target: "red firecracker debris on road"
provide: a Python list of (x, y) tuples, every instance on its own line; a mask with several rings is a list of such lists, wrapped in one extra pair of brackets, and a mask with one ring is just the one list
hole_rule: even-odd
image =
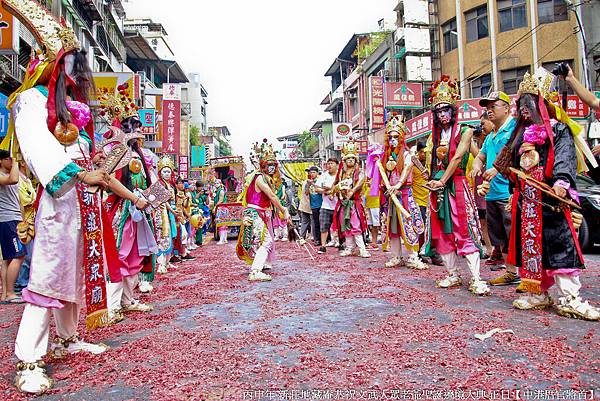
[[(278, 243), (272, 283), (247, 282), (247, 267), (235, 257), (233, 243), (221, 247), (212, 243), (194, 252), (197, 258), (155, 279), (153, 292), (140, 298), (156, 306), (152, 313), (133, 313), (117, 325), (86, 333), (82, 325), (80, 332), (86, 340), (107, 343), (112, 349), (101, 355), (76, 354), (57, 361), (48, 358), (50, 375), (57, 381), (54, 388), (38, 400), (208, 400), (515, 399), (536, 390), (570, 390), (589, 396), (589, 390), (600, 388), (600, 357), (598, 323), (566, 319), (549, 310), (524, 312), (511, 308), (515, 287), (492, 287), (491, 297), (474, 297), (465, 287), (446, 290), (435, 288), (435, 280), (444, 277), (443, 268), (434, 266), (429, 270), (386, 269), (382, 266), (388, 255), (376, 250), (371, 259), (341, 258), (330, 248), (314, 262), (294, 243)], [(13, 386), (16, 360), (12, 350), (23, 306), (3, 305), (0, 320), (3, 330), (0, 351), (0, 400), (23, 400)], [(582, 277), (582, 296), (596, 306), (600, 303), (600, 262), (591, 262)], [(473, 336), (496, 328), (514, 331), (498, 333), (482, 341)], [(495, 276), (482, 267), (485, 279)]]

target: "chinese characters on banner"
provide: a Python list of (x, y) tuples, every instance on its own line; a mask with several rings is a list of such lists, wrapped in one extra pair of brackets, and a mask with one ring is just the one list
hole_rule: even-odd
[(412, 108), (422, 108), (423, 104), (422, 83), (396, 82), (386, 82), (385, 87), (386, 107), (407, 109)]
[(406, 122), (406, 126), (410, 132), (406, 139), (408, 141), (416, 137), (427, 133), (431, 131), (432, 121), (432, 111), (427, 111), (427, 112), (407, 121)]
[(164, 153), (171, 154), (178, 154), (180, 147), (180, 121), (181, 105), (179, 100), (163, 100), (163, 119), (162, 124), (163, 128), (162, 149)]
[(479, 98), (474, 99), (469, 99), (461, 100), (457, 102), (457, 112), (458, 114), (457, 119), (458, 123), (478, 123), (482, 114), (486, 108), (479, 106)]
[(155, 109), (140, 109), (138, 111), (142, 125), (141, 127), (142, 133), (147, 134), (154, 134), (155, 130), (156, 121), (155, 114)]
[(584, 118), (588, 116), (590, 112), (589, 106), (582, 101), (578, 96), (574, 95), (567, 95), (567, 113), (569, 117), (576, 118)]
[(178, 154), (180, 149), (181, 101), (181, 86), (178, 84), (163, 84), (163, 91), (162, 116), (162, 126), (163, 130), (162, 143), (162, 152), (168, 154)]
[(370, 117), (371, 131), (376, 130), (385, 126), (384, 117), (385, 119), (384, 94), (383, 77), (373, 76), (369, 78), (370, 85), (371, 101), (371, 113)]
[(179, 169), (179, 175), (182, 179), (187, 180), (188, 178), (189, 167), (188, 164), (188, 156), (179, 156), (179, 166), (178, 171)]

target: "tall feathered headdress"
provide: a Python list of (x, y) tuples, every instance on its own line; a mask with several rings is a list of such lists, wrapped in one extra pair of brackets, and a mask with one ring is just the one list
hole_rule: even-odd
[(433, 109), (440, 104), (456, 105), (456, 101), (460, 100), (460, 95), (458, 86), (456, 81), (451, 79), (448, 75), (442, 75), (440, 79), (434, 82), (430, 88), (431, 96), (429, 100)]

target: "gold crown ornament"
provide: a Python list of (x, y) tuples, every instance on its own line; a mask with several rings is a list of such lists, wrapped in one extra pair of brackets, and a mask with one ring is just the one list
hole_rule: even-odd
[(430, 89), (431, 95), (429, 101), (433, 109), (440, 104), (456, 105), (456, 101), (460, 100), (460, 95), (458, 86), (456, 81), (451, 79), (448, 75), (442, 75), (441, 78), (433, 83)]
[(358, 144), (351, 138), (349, 141), (344, 143), (341, 151), (342, 155), (342, 160), (345, 160), (352, 157), (356, 159), (357, 161), (359, 158), (359, 153)]
[(266, 137), (262, 142), (258, 142), (253, 145), (253, 152), (251, 155), (252, 158), (257, 158), (259, 162), (266, 161), (276, 161), (276, 153), (273, 149), (272, 145), (268, 143)]
[(2, 0), (2, 5), (24, 25), (32, 32), (35, 37), (37, 42), (42, 46), (44, 59), (50, 62), (55, 60), (61, 49), (67, 53), (74, 50), (80, 50), (81, 46), (73, 30), (67, 26), (63, 19), (62, 23), (43, 6), (35, 0)]
[(162, 169), (167, 167), (174, 171), (174, 164), (172, 159), (168, 156), (163, 156), (159, 161), (157, 167), (159, 173)]
[(521, 96), (525, 94), (539, 95), (539, 84), (538, 80), (534, 77), (528, 72), (524, 75), (522, 82), (519, 85), (517, 96)]
[(386, 135), (388, 140), (392, 136), (397, 136), (392, 134), (396, 133), (399, 138), (400, 142), (402, 142), (408, 132), (407, 128), (404, 122), (404, 116), (398, 116), (395, 112), (387, 123), (386, 128)]
[(115, 120), (121, 122), (130, 117), (135, 117), (139, 118), (138, 107), (128, 94), (127, 91), (129, 85), (126, 83), (117, 87), (118, 94), (109, 93), (108, 89), (104, 88), (98, 97), (100, 104), (101, 110), (99, 114), (104, 117), (106, 117), (111, 122)]

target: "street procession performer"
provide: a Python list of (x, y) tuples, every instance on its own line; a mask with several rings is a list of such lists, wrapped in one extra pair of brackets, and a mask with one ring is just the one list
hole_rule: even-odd
[[(419, 236), (425, 231), (425, 225), (418, 206), (415, 201), (412, 194), (412, 177), (413, 163), (409, 152), (405, 146), (405, 140), (408, 130), (400, 117), (395, 114), (387, 122), (383, 152), (375, 150), (369, 154), (367, 161), (367, 173), (371, 176), (372, 182), (370, 196), (379, 196), (379, 189), (383, 188), (388, 195), (387, 240), (391, 247), (392, 257), (384, 266), (389, 268), (406, 265), (410, 269), (425, 269), (429, 267), (421, 261), (418, 255), (419, 247)], [(402, 242), (408, 253), (408, 259), (404, 260), (402, 256)], [(396, 199), (408, 214), (403, 214), (395, 204)], [(390, 187), (380, 186), (382, 178)], [(392, 193), (397, 198), (392, 200)]]
[(273, 213), (280, 213), (288, 224), (292, 222), (288, 211), (281, 203), (274, 191), (281, 179), (275, 152), (265, 138), (262, 143), (255, 143), (253, 154), (251, 158), (257, 169), (246, 177), (243, 191), (240, 197), (245, 208), (243, 212), (242, 223), (236, 249), (237, 257), (251, 266), (248, 281), (271, 281), (272, 277), (262, 271), (266, 269), (271, 269), (274, 255)]
[(568, 317), (589, 320), (600, 320), (600, 310), (581, 300), (579, 292), (581, 286), (579, 275), (584, 266), (584, 261), (577, 237), (572, 213), (578, 206), (578, 196), (575, 185), (577, 172), (585, 169), (585, 156), (591, 153), (587, 145), (579, 136), (582, 128), (568, 117), (563, 109), (553, 103), (559, 96), (550, 90), (552, 75), (541, 68), (534, 77), (526, 73), (519, 87), (517, 106), (517, 124), (508, 144), (496, 159), (495, 166), (503, 175), (510, 178), (512, 190), (512, 228), (509, 247), (509, 263), (519, 267), (521, 279), (520, 289), (527, 292), (513, 303), (516, 308), (526, 310), (547, 308), (553, 304), (547, 292), (555, 283), (560, 296), (556, 308), (559, 314)]
[(2, 6), (20, 20), (35, 36), (43, 50), (34, 55), (27, 68), (23, 84), (9, 99), (9, 108), (12, 114), (8, 133), (1, 147), (10, 150), (13, 155), (20, 154), (43, 188), (39, 197), (35, 228), (36, 241), (32, 256), (29, 285), (23, 292), (23, 298), (27, 303), (24, 309), (15, 344), (15, 354), (19, 360), (15, 384), (23, 392), (39, 394), (52, 387), (52, 381), (46, 374), (43, 358), (47, 353), (50, 318), (54, 314), (57, 338), (53, 346), (54, 355), (59, 356), (82, 351), (98, 354), (107, 350), (108, 346), (86, 343), (79, 338), (77, 331), (81, 302), (86, 304), (86, 326), (89, 331), (108, 322), (105, 277), (106, 256), (103, 241), (100, 198), (88, 192), (90, 186), (110, 187), (112, 178), (104, 171), (99, 169), (93, 170), (94, 130), (88, 99), (93, 90), (93, 82), (87, 58), (72, 29), (57, 20), (40, 4), (32, 0), (3, 0)]
[[(152, 306), (140, 302), (134, 298), (134, 290), (138, 282), (138, 273), (141, 277), (140, 291), (153, 289), (150, 283), (154, 280), (155, 254), (159, 251), (154, 235), (153, 220), (149, 211), (141, 210), (147, 205), (142, 195), (142, 191), (148, 188), (151, 183), (151, 175), (140, 141), (143, 136), (140, 131), (141, 123), (136, 105), (127, 93), (127, 83), (118, 87), (118, 95), (106, 92), (99, 94), (102, 107), (101, 115), (105, 116), (112, 126), (121, 130), (125, 134), (122, 139), (132, 155), (129, 163), (115, 173), (115, 177), (126, 189), (126, 197), (114, 192), (108, 196), (103, 205), (109, 217), (110, 226), (113, 230), (119, 255), (119, 267), (122, 278), (119, 282), (107, 281), (109, 312), (113, 321), (122, 320), (121, 312), (141, 311), (145, 312), (153, 310)], [(114, 132), (108, 132), (105, 136), (113, 137), (107, 140), (107, 146), (111, 145), (110, 139), (114, 139)]]
[(167, 155), (161, 158), (157, 165), (159, 183), (167, 191), (171, 194), (168, 202), (161, 204), (155, 215), (155, 226), (156, 230), (155, 234), (158, 246), (157, 261), (157, 272), (162, 274), (167, 272), (167, 267), (173, 267), (170, 263), (171, 256), (173, 252), (175, 241), (177, 234), (175, 203), (175, 191), (173, 183), (174, 167), (173, 160)]
[(462, 283), (459, 275), (457, 255), (465, 256), (471, 275), (469, 290), (476, 295), (486, 295), (490, 293), (488, 285), (480, 278), (481, 236), (475, 201), (465, 176), (472, 136), (472, 129), (458, 124), (456, 103), (460, 97), (457, 82), (444, 75), (430, 87), (432, 95), (430, 99), (433, 111), (433, 124), (432, 133), (428, 141), (428, 167), (431, 179), (427, 185), (431, 189), (424, 252), (426, 256), (431, 256), (432, 247), (435, 247), (440, 254), (448, 273), (447, 277), (435, 283), (440, 288), (459, 287)]
[(365, 175), (360, 167), (357, 143), (351, 139), (349, 142), (344, 143), (342, 150), (342, 160), (340, 164), (334, 184), (333, 190), (339, 198), (334, 211), (334, 219), (332, 227), (332, 231), (337, 231), (340, 239), (345, 239), (345, 249), (340, 252), (340, 256), (346, 257), (354, 254), (356, 245), (359, 257), (368, 258), (372, 255), (366, 250), (364, 235), (368, 229), (364, 207), (362, 201), (362, 191), (365, 181)]

